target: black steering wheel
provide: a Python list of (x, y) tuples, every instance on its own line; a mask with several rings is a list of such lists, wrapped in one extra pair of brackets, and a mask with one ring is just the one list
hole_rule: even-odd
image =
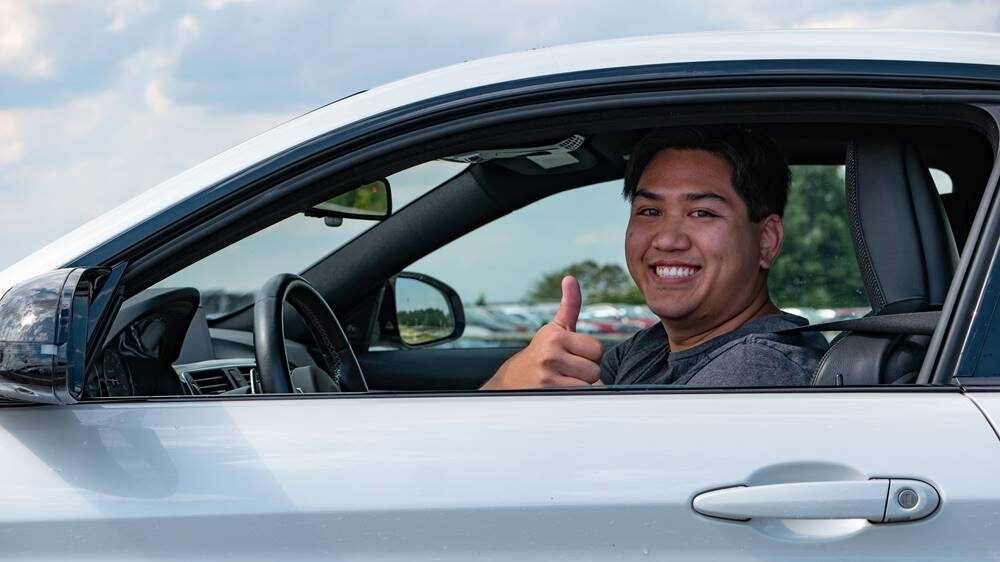
[(269, 279), (258, 292), (254, 307), (254, 349), (261, 391), (265, 393), (291, 393), (303, 387), (292, 378), (303, 377), (316, 377), (315, 368), (301, 367), (290, 373), (285, 345), (284, 314), (287, 303), (300, 315), (312, 336), (322, 356), (326, 375), (329, 380), (322, 380), (314, 386), (323, 391), (366, 392), (368, 388), (357, 359), (336, 317), (321, 295), (304, 279), (295, 274), (278, 274)]

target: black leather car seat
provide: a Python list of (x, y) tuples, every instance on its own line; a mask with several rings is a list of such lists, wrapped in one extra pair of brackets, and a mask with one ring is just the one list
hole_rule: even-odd
[[(898, 140), (872, 139), (851, 142), (848, 147), (846, 165), (846, 184), (847, 206), (852, 239), (867, 295), (872, 306), (871, 316), (903, 314), (941, 309), (957, 264), (958, 255), (953, 235), (929, 171), (916, 151)], [(930, 339), (927, 335), (865, 333), (860, 331), (847, 331), (836, 337), (811, 380), (814, 385), (864, 385), (909, 383), (916, 379)]]

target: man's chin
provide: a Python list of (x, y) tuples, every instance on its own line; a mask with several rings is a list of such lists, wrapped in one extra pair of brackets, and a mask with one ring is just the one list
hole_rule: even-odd
[(671, 323), (684, 322), (690, 318), (694, 310), (694, 306), (686, 306), (680, 307), (675, 303), (660, 305), (651, 302), (648, 306), (653, 313), (664, 323)]

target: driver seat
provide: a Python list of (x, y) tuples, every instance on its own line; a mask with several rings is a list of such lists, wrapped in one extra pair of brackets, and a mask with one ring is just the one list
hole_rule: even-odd
[[(848, 216), (854, 248), (873, 316), (940, 310), (957, 266), (958, 254), (952, 231), (929, 171), (913, 148), (898, 140), (886, 139), (867, 139), (850, 142), (846, 162), (846, 188)], [(859, 331), (845, 331), (835, 338), (813, 376), (811, 384), (821, 386), (858, 386), (911, 383), (915, 381), (931, 338), (925, 335), (864, 333)]]

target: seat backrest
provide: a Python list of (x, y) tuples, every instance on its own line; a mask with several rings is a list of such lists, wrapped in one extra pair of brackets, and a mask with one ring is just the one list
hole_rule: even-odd
[[(953, 235), (938, 194), (928, 169), (914, 149), (897, 140), (885, 139), (866, 139), (850, 142), (847, 153), (846, 186), (848, 216), (854, 248), (873, 315), (915, 312), (939, 308), (943, 303), (958, 261), (958, 254)], [(862, 385), (885, 384), (905, 380), (919, 369), (929, 340), (927, 336), (872, 334), (844, 332), (835, 340), (821, 361), (812, 381), (816, 385)]]

